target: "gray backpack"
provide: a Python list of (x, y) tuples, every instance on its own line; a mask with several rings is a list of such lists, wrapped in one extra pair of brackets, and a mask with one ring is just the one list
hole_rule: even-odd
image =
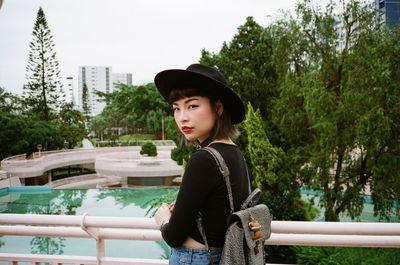
[[(231, 220), (225, 235), (225, 242), (223, 247), (220, 265), (264, 265), (264, 241), (269, 238), (271, 233), (271, 223), (272, 217), (267, 206), (263, 204), (255, 205), (260, 197), (261, 193), (260, 189), (255, 189), (244, 202), (239, 211), (234, 211), (233, 199), (229, 176), (229, 170), (222, 156), (216, 149), (209, 147), (200, 148), (210, 153), (214, 158), (223, 176), (227, 187), (231, 212), (230, 220)], [(202, 223), (201, 214), (196, 220), (198, 228), (202, 236), (209, 253), (211, 254), (205, 233), (204, 225)], [(212, 260), (210, 255), (210, 264), (213, 264)], [(249, 192), (251, 190), (249, 180)]]

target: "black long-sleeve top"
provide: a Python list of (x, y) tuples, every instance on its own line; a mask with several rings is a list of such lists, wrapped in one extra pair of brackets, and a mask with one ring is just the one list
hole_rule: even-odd
[[(162, 236), (169, 246), (174, 247), (180, 247), (189, 235), (198, 242), (205, 243), (197, 228), (196, 219), (199, 212), (202, 213), (204, 226), (208, 243), (210, 247), (222, 247), (224, 243), (225, 233), (227, 229), (227, 219), (230, 213), (229, 199), (225, 182), (214, 158), (207, 151), (199, 150), (193, 153), (187, 164), (172, 215), (168, 223), (162, 226)], [(239, 209), (242, 204), (249, 194), (249, 181), (247, 175), (247, 168), (245, 160), (238, 147), (235, 145), (220, 143), (213, 143), (210, 146), (218, 150), (224, 159), (229, 169), (235, 211)]]

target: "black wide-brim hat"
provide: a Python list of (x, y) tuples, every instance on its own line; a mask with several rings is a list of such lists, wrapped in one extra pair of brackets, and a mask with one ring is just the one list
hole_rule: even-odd
[(203, 90), (209, 94), (222, 102), (225, 110), (229, 112), (232, 124), (240, 123), (245, 118), (245, 110), (243, 102), (233, 90), (229, 88), (223, 75), (216, 69), (212, 67), (200, 64), (191, 64), (186, 70), (180, 69), (175, 69), (165, 70), (159, 73), (155, 77), (155, 85), (162, 96), (168, 101), (170, 92), (175, 89), (183, 89), (194, 88)]

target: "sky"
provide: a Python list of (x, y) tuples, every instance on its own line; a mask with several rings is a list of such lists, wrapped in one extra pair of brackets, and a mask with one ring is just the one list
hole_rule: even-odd
[(167, 69), (184, 69), (192, 63), (198, 62), (203, 49), (212, 52), (217, 52), (221, 49), (223, 42), (230, 42), (236, 33), (239, 26), (245, 23), (246, 17), (251, 16), (262, 26), (266, 26), (273, 20), (282, 16), (281, 10), (293, 12), (297, 0), (281, 0), (277, 1), (259, 0), (4, 0), (0, 9), (0, 86), (13, 93), (22, 94), (22, 84), (26, 83), (25, 70), (28, 61), (29, 45), (38, 9), (43, 8), (55, 45), (56, 57), (60, 65), (61, 77), (65, 89), (67, 82), (66, 77), (73, 77), (75, 90), (77, 89), (78, 75), (78, 67), (86, 65), (111, 66), (112, 72), (125, 73), (132, 73), (134, 86), (151, 82), (158, 72)]

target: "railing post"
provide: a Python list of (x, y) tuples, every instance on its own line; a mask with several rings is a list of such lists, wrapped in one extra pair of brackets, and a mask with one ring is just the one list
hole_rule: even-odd
[(101, 265), (101, 261), (102, 259), (105, 255), (105, 248), (104, 239), (100, 238), (96, 239), (97, 258), (97, 264), (100, 265)]

